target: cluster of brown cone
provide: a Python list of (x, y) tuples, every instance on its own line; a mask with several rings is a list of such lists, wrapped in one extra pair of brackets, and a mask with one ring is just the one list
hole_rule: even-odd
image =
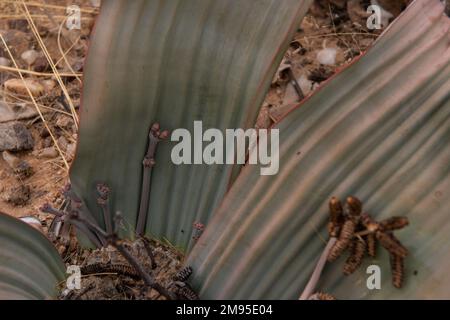
[(407, 217), (393, 217), (377, 222), (367, 213), (362, 214), (362, 204), (360, 200), (351, 196), (346, 199), (345, 211), (340, 200), (334, 197), (329, 201), (330, 219), (328, 226), (329, 236), (337, 238), (336, 243), (331, 250), (328, 256), (328, 261), (332, 262), (342, 255), (345, 250), (349, 249), (350, 255), (345, 263), (343, 271), (345, 275), (351, 275), (361, 264), (366, 252), (373, 258), (376, 254), (376, 246), (378, 241), (389, 253), (392, 273), (392, 282), (395, 287), (402, 288), (404, 277), (404, 259), (408, 255), (408, 251), (394, 235), (392, 231), (401, 229), (409, 224)]

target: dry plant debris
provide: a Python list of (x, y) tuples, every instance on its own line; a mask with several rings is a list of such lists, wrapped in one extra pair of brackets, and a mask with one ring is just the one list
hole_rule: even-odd
[[(62, 222), (64, 226), (72, 226), (85, 235), (100, 250), (112, 250), (116, 256), (121, 256), (120, 262), (106, 261), (94, 261), (83, 266), (82, 271), (83, 275), (103, 275), (112, 273), (127, 278), (143, 280), (138, 291), (141, 295), (143, 289), (146, 293), (144, 297), (156, 299), (162, 298), (171, 300), (175, 299), (182, 300), (197, 300), (198, 296), (186, 282), (193, 270), (189, 267), (172, 276), (169, 282), (162, 283), (155, 275), (153, 271), (159, 267), (153, 251), (151, 240), (146, 238), (142, 235), (137, 234), (139, 241), (131, 242), (120, 239), (118, 235), (120, 229), (124, 226), (122, 218), (119, 213), (112, 215), (109, 206), (111, 191), (109, 187), (104, 184), (98, 184), (96, 190), (98, 197), (98, 205), (102, 208), (106, 226), (105, 231), (96, 223), (84, 217), (83, 212), (83, 204), (70, 189), (70, 185), (66, 186), (64, 193), (66, 197), (66, 204), (61, 211), (47, 204), (40, 209), (44, 212), (55, 216), (55, 222)], [(73, 291), (68, 289), (62, 291), (61, 299), (73, 299)], [(120, 277), (110, 284), (109, 291), (119, 286)], [(155, 124), (150, 131), (150, 135), (155, 134), (155, 139), (161, 136), (155, 132)], [(88, 283), (84, 288), (95, 288), (97, 284)], [(77, 299), (86, 294), (89, 290), (76, 295)], [(143, 191), (143, 197), (147, 193)], [(131, 286), (128, 281), (127, 287)]]
[[(116, 249), (110, 246), (94, 250), (81, 248), (76, 243), (76, 238), (73, 234), (65, 246), (61, 245), (61, 240), (57, 241), (61, 247), (62, 255), (67, 265), (80, 265), (82, 274), (81, 289), (69, 291), (65, 289), (65, 283), (61, 284), (59, 299), (70, 300), (90, 300), (94, 299), (107, 300), (161, 300), (166, 299), (156, 291), (147, 287), (138, 273)], [(185, 281), (178, 279), (179, 273), (184, 273), (182, 267), (183, 255), (168, 245), (154, 240), (149, 240), (153, 255), (154, 266), (148, 258), (143, 238), (133, 241), (125, 241), (124, 245), (140, 262), (149, 273), (162, 285), (168, 288), (176, 281)], [(172, 287), (172, 291), (177, 290)]]
[(358, 269), (362, 262), (366, 252), (372, 257), (376, 257), (376, 246), (378, 241), (384, 249), (389, 252), (392, 272), (392, 283), (397, 288), (401, 288), (403, 284), (404, 272), (404, 260), (408, 254), (408, 250), (403, 246), (398, 238), (392, 233), (407, 226), (410, 223), (406, 217), (391, 217), (377, 222), (367, 213), (361, 214), (362, 210), (362, 204), (360, 200), (355, 197), (351, 196), (346, 199), (346, 205), (344, 209), (339, 199), (333, 197), (329, 203), (330, 215), (328, 228), (330, 237), (336, 237), (337, 241), (330, 251), (328, 257), (328, 262), (333, 262), (338, 258), (348, 249), (350, 254), (346, 261), (343, 271), (344, 275), (349, 275), (353, 273)]

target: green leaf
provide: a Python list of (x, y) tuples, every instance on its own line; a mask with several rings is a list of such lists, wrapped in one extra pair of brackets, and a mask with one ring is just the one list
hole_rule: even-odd
[[(92, 40), (85, 73), (79, 142), (77, 156), (70, 174), (74, 190), (84, 202), (87, 209), (100, 225), (104, 225), (101, 211), (96, 204), (95, 185), (101, 181), (112, 188), (111, 208), (113, 212), (120, 211), (125, 218), (127, 229), (126, 236), (133, 236), (138, 211), (141, 187), (142, 162), (146, 149), (148, 132), (152, 122), (158, 121), (163, 129), (185, 128), (192, 132), (194, 120), (202, 120), (204, 129), (248, 128), (252, 127), (271, 80), (294, 32), (312, 1), (308, 0), (250, 0), (228, 1), (200, 0), (196, 1), (176, 0), (154, 0), (109, 1), (103, 3)], [(170, 152), (176, 143), (164, 142), (158, 146), (156, 165), (153, 169), (147, 234), (160, 238), (165, 237), (175, 245), (187, 248), (192, 241), (194, 222), (207, 223), (211, 214), (228, 188), (233, 166), (173, 165)]]
[[(280, 130), (280, 170), (277, 176), (259, 176), (259, 167), (249, 166), (244, 169), (226, 197), (187, 260), (196, 272), (192, 281), (203, 299), (257, 299), (266, 298), (298, 299), (328, 238), (325, 225), (328, 217), (327, 202), (333, 195), (342, 198), (352, 194), (363, 201), (365, 210), (377, 218), (405, 215), (412, 224), (396, 235), (411, 252), (406, 261), (406, 285), (400, 290), (392, 287), (388, 256), (383, 254), (370, 261), (353, 275), (346, 278), (342, 273), (342, 261), (327, 265), (318, 289), (336, 295), (338, 299), (359, 298), (369, 299), (390, 298), (450, 298), (450, 278), (447, 274), (450, 269), (450, 221), (448, 217), (450, 199), (450, 21), (443, 13), (443, 5), (437, 0), (416, 0), (384, 33), (367, 54), (341, 72), (282, 120), (275, 128)], [(366, 265), (379, 264), (382, 272), (382, 290), (369, 291), (366, 286)]]
[(1, 245), (0, 256), (0, 300), (11, 299), (18, 300), (27, 299), (48, 299), (55, 298), (57, 294), (57, 284), (65, 278), (65, 266), (57, 251), (48, 239), (38, 231), (25, 223), (6, 214), (0, 213), (0, 241)]

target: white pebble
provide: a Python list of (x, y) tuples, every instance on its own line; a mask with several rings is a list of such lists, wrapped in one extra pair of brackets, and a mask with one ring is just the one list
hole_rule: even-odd
[(307, 95), (317, 88), (318, 84), (311, 81), (304, 75), (302, 75), (297, 81), (302, 91), (305, 96)]
[(335, 65), (336, 61), (337, 50), (334, 48), (324, 48), (317, 53), (317, 59), (320, 64), (325, 65)]
[(29, 66), (33, 65), (39, 56), (39, 53), (35, 50), (28, 50), (24, 52), (23, 52), (21, 56), (21, 57)]

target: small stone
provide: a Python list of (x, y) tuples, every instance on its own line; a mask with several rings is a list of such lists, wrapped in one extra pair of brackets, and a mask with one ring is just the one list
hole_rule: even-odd
[(26, 205), (28, 201), (30, 198), (30, 194), (31, 192), (30, 187), (22, 184), (21, 186), (11, 188), (8, 192), (4, 198), (5, 201), (10, 203), (16, 206), (21, 206)]
[(327, 65), (335, 65), (336, 61), (337, 49), (333, 48), (327, 48), (320, 50), (317, 54), (317, 59), (320, 64)]
[(39, 158), (44, 159), (42, 158), (50, 159), (55, 158), (59, 155), (58, 154), (57, 150), (53, 147), (49, 147), (42, 150), (39, 155)]
[(0, 66), (8, 67), (11, 66), (11, 61), (9, 59), (2, 57), (0, 57)]
[(36, 109), (32, 106), (24, 102), (21, 103), (16, 101), (12, 101), (14, 98), (5, 97), (8, 102), (4, 102), (0, 101), (0, 123), (3, 123), (25, 119), (29, 119), (37, 115), (38, 115)]
[(39, 130), (39, 135), (41, 138), (45, 138), (50, 136), (50, 134), (48, 130), (45, 126), (41, 126), (43, 127)]
[(7, 151), (3, 151), (2, 156), (5, 161), (9, 166), (10, 168), (15, 169), (19, 164), (21, 160), (17, 157), (11, 153)]
[(6, 151), (16, 151), (29, 150), (34, 147), (34, 141), (31, 134), (24, 124), (19, 122), (10, 123), (0, 124), (0, 152)]
[(56, 123), (56, 126), (64, 129), (69, 127), (72, 123), (72, 119), (66, 116), (62, 116), (60, 117), (59, 117)]
[(36, 60), (33, 67), (33, 70), (37, 72), (44, 72), (49, 68), (49, 64), (47, 59), (43, 56), (39, 56)]
[(53, 145), (53, 141), (51, 137), (49, 136), (45, 138), (40, 141), (40, 144), (39, 149), (43, 149), (51, 147)]
[(10, 167), (14, 172), (16, 174), (21, 178), (26, 178), (32, 175), (33, 174), (33, 170), (30, 164), (26, 161), (19, 158), (7, 151), (4, 151), (2, 154), (3, 158), (5, 161)]
[(64, 136), (60, 136), (57, 141), (59, 147), (62, 151), (66, 151), (68, 145), (68, 141), (67, 140)]
[(45, 80), (41, 81), (41, 83), (44, 87), (47, 92), (49, 92), (55, 88), (56, 86), (56, 82), (54, 80), (48, 79), (49, 80)]
[(67, 145), (66, 153), (67, 155), (67, 160), (71, 161), (72, 160), (74, 159), (76, 151), (76, 144), (74, 143), (72, 143)]
[(43, 85), (36, 80), (27, 78), (22, 81), (22, 79), (13, 79), (7, 80), (4, 84), (5, 90), (11, 93), (20, 95), (25, 96), (29, 95), (27, 88), (30, 90), (34, 97), (39, 97), (45, 93), (45, 89)]
[(33, 65), (39, 56), (39, 52), (38, 52), (35, 50), (27, 50), (22, 53), (21, 57), (29, 66)]

